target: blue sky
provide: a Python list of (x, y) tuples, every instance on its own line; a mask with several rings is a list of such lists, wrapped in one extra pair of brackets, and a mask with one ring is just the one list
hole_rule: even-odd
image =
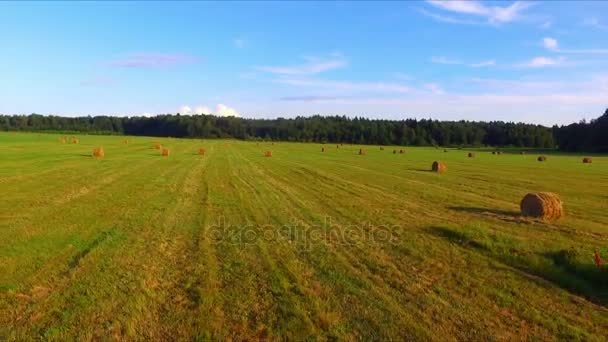
[(10, 114), (109, 115), (151, 115), (159, 113), (208, 113), (270, 118), (312, 114), (360, 116), (391, 119), (418, 118), (521, 121), (545, 124), (562, 124), (597, 117), (608, 107), (608, 2), (439, 1), (413, 2), (217, 2), (97, 2), (0, 2), (0, 113)]

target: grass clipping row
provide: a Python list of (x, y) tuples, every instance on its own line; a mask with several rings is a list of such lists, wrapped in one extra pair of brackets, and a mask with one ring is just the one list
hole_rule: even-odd
[(537, 193), (528, 193), (522, 200), (520, 204), (521, 213), (524, 216), (539, 218), (546, 220), (553, 220), (558, 219), (563, 216), (563, 206), (561, 200), (557, 194), (549, 192), (539, 192)]

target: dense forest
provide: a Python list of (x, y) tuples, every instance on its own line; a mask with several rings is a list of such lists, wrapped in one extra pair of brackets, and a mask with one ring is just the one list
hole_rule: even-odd
[(40, 131), (73, 132), (96, 134), (119, 134), (145, 136), (169, 136), (176, 137), (258, 139), (283, 141), (347, 143), (391, 145), (490, 146), (536, 147), (549, 148), (558, 147), (569, 150), (601, 150), (608, 151), (608, 135), (600, 132), (608, 132), (608, 109), (603, 116), (588, 123), (584, 122), (567, 126), (549, 128), (544, 126), (520, 123), (422, 120), (408, 119), (399, 121), (331, 116), (327, 117), (321, 116), (269, 119), (248, 119), (233, 117), (218, 117), (210, 115), (161, 115), (153, 117), (115, 117), (111, 116), (77, 117), (44, 116), (35, 114), (27, 115), (0, 115), (0, 130), (11, 131)]

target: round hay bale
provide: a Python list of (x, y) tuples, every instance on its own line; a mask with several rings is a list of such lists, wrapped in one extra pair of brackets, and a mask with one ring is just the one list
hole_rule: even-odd
[(496, 153), (497, 155), (501, 155), (502, 153), (502, 151), (497, 151)]
[(399, 154), (403, 154), (406, 152), (402, 149), (400, 149), (399, 152)]
[(154, 143), (154, 148), (158, 150), (162, 149), (162, 145), (159, 143)]
[(384, 149), (384, 147), (380, 147), (380, 150), (383, 151)]
[(468, 153), (468, 157), (471, 158), (475, 157), (475, 154), (473, 153)]
[(72, 142), (73, 144), (77, 144), (79, 143), (79, 139), (77, 137), (73, 136), (72, 138)]
[(393, 150), (393, 154), (397, 154), (397, 150)]
[(199, 155), (205, 155), (206, 151), (204, 148), (200, 148), (199, 151)]
[(364, 149), (360, 149), (359, 151), (359, 155), (366, 155), (366, 150)]
[(563, 208), (561, 200), (557, 194), (549, 192), (540, 192), (536, 193), (530, 193), (526, 194), (520, 203), (520, 207), (522, 215), (531, 217), (540, 218), (546, 220), (551, 220), (558, 219), (563, 216)]
[(443, 173), (447, 171), (447, 165), (439, 161), (434, 161), (432, 165), (432, 171), (438, 173)]
[(161, 156), (169, 156), (170, 152), (168, 148), (162, 148), (161, 152)]
[(325, 152), (325, 147), (322, 147), (321, 152)]
[(547, 157), (545, 156), (538, 156), (537, 161), (542, 162), (543, 162), (547, 160)]
[(336, 148), (339, 149), (340, 147), (340, 145), (336, 145)]
[(583, 163), (592, 163), (592, 158), (590, 157), (587, 157), (583, 158)]
[(92, 156), (95, 157), (104, 157), (105, 155), (105, 153), (102, 147), (97, 147), (99, 148), (94, 148), (93, 151)]
[(495, 155), (496, 153), (496, 151), (492, 151), (492, 154)]
[(269, 151), (265, 151), (264, 156), (267, 157), (272, 157), (272, 151), (268, 150)]

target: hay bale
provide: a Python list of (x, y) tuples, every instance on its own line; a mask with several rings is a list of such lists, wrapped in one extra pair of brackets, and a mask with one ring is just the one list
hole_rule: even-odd
[(439, 161), (434, 161), (432, 165), (432, 171), (438, 173), (443, 173), (447, 171), (447, 165)]
[(199, 151), (199, 155), (203, 155), (204, 156), (206, 152), (207, 151), (203, 148), (200, 148)]
[(473, 153), (468, 153), (468, 157), (471, 158), (475, 157), (475, 154)]
[(64, 136), (65, 137), (61, 137), (59, 140), (61, 144), (65, 144), (67, 142), (67, 138)]
[(501, 155), (502, 153), (502, 151), (497, 151), (496, 153), (497, 155)]
[(583, 163), (592, 163), (592, 158), (590, 157), (587, 157), (583, 158)]
[(159, 143), (154, 143), (154, 148), (158, 150), (162, 149), (162, 145)]
[(95, 157), (104, 157), (105, 155), (105, 153), (102, 147), (97, 147), (99, 148), (94, 148), (93, 151), (92, 156)]
[(161, 156), (169, 156), (170, 152), (168, 148), (162, 148), (161, 151)]
[(402, 149), (400, 149), (399, 152), (399, 154), (403, 154), (406, 152)]
[(495, 155), (496, 155), (496, 151), (492, 151), (492, 154)]
[(269, 151), (265, 151), (264, 154), (265, 157), (272, 157), (272, 151), (268, 150)]
[(336, 145), (336, 148), (339, 149), (340, 147), (340, 145)]
[(76, 137), (72, 137), (72, 142), (73, 144), (77, 144), (79, 143), (79, 139)]
[(123, 144), (129, 144), (129, 140), (128, 139), (124, 139), (126, 140), (123, 140)]
[(549, 192), (540, 192), (536, 193), (530, 193), (526, 194), (520, 203), (520, 207), (522, 215), (531, 217), (540, 218), (546, 220), (552, 220), (557, 219), (563, 216), (563, 208), (561, 200), (557, 194)]
[(384, 147), (380, 147), (380, 150), (383, 151), (384, 149)]
[(359, 151), (359, 155), (366, 155), (366, 150), (364, 149), (360, 149)]
[(538, 156), (537, 161), (542, 162), (543, 162), (547, 160), (547, 157), (545, 156)]
[(321, 152), (325, 152), (325, 147), (322, 147)]
[(448, 152), (448, 150), (446, 149), (444, 149), (443, 152)]
[(397, 154), (397, 150), (393, 150), (393, 154)]

